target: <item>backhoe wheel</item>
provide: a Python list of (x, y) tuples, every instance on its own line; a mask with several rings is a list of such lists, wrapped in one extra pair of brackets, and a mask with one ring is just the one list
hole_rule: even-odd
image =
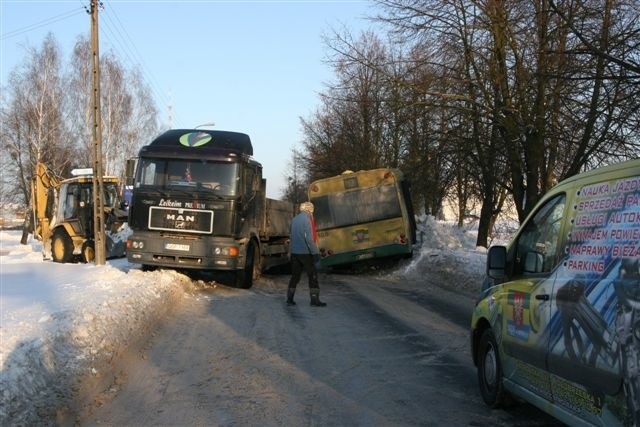
[(86, 263), (93, 262), (95, 259), (95, 245), (93, 240), (88, 240), (83, 243), (81, 255), (82, 262)]
[(484, 402), (489, 406), (495, 408), (500, 406), (506, 403), (506, 395), (503, 388), (502, 375), (503, 375), (499, 353), (497, 342), (491, 329), (486, 329), (482, 334), (478, 349), (477, 368), (477, 372), (480, 390)]
[(73, 259), (73, 244), (71, 239), (67, 233), (63, 228), (59, 228), (54, 231), (51, 244), (52, 258), (54, 262), (65, 263), (71, 262)]

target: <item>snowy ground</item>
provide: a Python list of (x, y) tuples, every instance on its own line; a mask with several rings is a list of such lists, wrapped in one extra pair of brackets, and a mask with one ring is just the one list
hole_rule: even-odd
[[(191, 280), (181, 274), (171, 271), (143, 272), (123, 259), (108, 260), (107, 265), (79, 264), (59, 264), (42, 260), (40, 242), (32, 241), (27, 245), (20, 245), (21, 231), (0, 231), (0, 425), (22, 425), (38, 423), (55, 423), (59, 408), (73, 405), (73, 399), (87, 383), (100, 388), (107, 379), (101, 373), (111, 359), (116, 358), (167, 315), (184, 293), (193, 287)], [(486, 250), (474, 248), (476, 235), (472, 227), (465, 229), (424, 217), (419, 220), (419, 234), (424, 242), (409, 264), (395, 271), (382, 273), (402, 277), (422, 277), (427, 271), (456, 279), (446, 281), (463, 292), (476, 294), (484, 268)]]

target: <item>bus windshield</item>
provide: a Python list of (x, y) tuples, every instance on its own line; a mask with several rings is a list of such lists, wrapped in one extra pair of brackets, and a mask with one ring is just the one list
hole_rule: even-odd
[(235, 196), (237, 192), (237, 185), (239, 178), (237, 163), (231, 163), (203, 160), (162, 159), (142, 158), (138, 167), (137, 178), (135, 184), (136, 188), (149, 186), (162, 189), (181, 188), (195, 188), (199, 190), (211, 191), (224, 196)]
[(401, 217), (402, 213), (399, 199), (394, 185), (384, 185), (380, 186), (330, 194), (314, 198), (313, 202), (315, 207), (314, 218), (318, 230), (352, 225), (377, 221), (393, 218)]

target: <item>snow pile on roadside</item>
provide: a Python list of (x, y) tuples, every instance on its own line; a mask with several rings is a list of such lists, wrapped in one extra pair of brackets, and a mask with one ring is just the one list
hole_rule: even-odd
[[(476, 247), (477, 229), (474, 224), (461, 228), (452, 223), (436, 221), (434, 217), (423, 215), (417, 219), (417, 240), (421, 246), (419, 252), (415, 253), (411, 262), (399, 271), (402, 276), (415, 279), (434, 275), (439, 276), (447, 287), (452, 287), (473, 297), (478, 295), (485, 272), (487, 250), (482, 247)], [(494, 241), (494, 244), (507, 244), (504, 240)]]
[(452, 250), (459, 249), (469, 249), (475, 247), (477, 236), (477, 228), (472, 225), (460, 228), (456, 224), (449, 222), (438, 221), (432, 216), (422, 215), (416, 219), (417, 231), (417, 238), (418, 242), (423, 242), (423, 247), (428, 247), (434, 249), (448, 249)]
[(21, 233), (1, 231), (2, 252), (9, 253), (0, 258), (2, 297), (0, 332), (0, 425), (53, 424), (59, 414), (55, 411), (72, 404), (82, 382), (88, 379), (97, 384), (107, 379), (101, 376), (108, 373), (107, 365), (140, 337), (156, 325), (179, 300), (190, 281), (184, 276), (175, 272), (145, 273), (138, 270), (128, 271), (126, 260), (118, 260), (104, 266), (89, 264), (57, 264), (42, 260), (37, 242), (25, 246), (17, 244)]

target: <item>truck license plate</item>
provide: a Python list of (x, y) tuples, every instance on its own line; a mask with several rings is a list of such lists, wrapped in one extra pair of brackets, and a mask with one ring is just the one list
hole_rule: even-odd
[(190, 250), (190, 246), (186, 244), (166, 243), (165, 245), (165, 249), (169, 250), (188, 251)]

